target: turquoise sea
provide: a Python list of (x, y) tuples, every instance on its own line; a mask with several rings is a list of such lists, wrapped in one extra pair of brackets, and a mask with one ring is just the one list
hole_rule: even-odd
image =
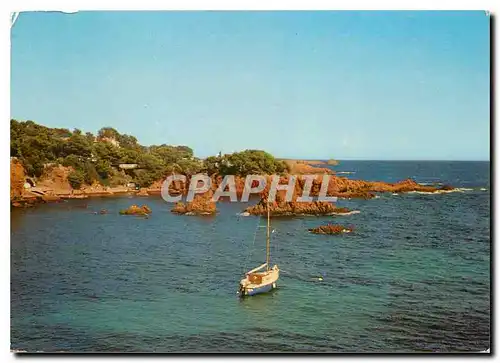
[[(393, 195), (388, 193), (371, 200), (339, 200), (338, 205), (361, 211), (350, 216), (277, 218), (272, 220), (272, 259), (282, 270), (279, 286), (274, 292), (240, 300), (236, 293), (243, 272), (264, 262), (265, 242), (265, 222), (257, 217), (238, 216), (246, 204), (224, 202), (218, 204), (219, 214), (214, 217), (181, 216), (170, 213), (171, 206), (158, 197), (124, 197), (75, 200), (23, 210), (13, 209), (11, 215), (11, 346), (12, 350), (54, 352), (418, 352), (482, 351), (490, 347), (490, 162), (343, 161), (333, 170), (350, 173), (341, 175), (355, 179), (394, 181), (409, 178), (425, 183), (444, 183), (463, 188), (460, 192), (437, 195), (417, 194)], [(340, 236), (311, 235), (307, 229), (327, 222), (355, 225), (355, 233)], [(118, 215), (118, 211), (132, 204), (146, 204), (154, 210), (149, 218)], [(92, 214), (102, 209), (108, 209), (108, 215)]]

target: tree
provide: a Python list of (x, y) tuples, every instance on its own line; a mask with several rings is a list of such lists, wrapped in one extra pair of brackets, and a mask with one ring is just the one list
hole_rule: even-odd
[[(115, 185), (129, 181), (133, 181), (143, 186), (147, 186), (173, 172), (190, 175), (204, 171), (210, 175), (217, 174), (225, 175), (230, 174), (245, 176), (249, 174), (266, 174), (281, 173), (285, 171), (285, 164), (262, 150), (247, 150), (226, 155), (210, 156), (203, 161), (194, 157), (192, 148), (182, 145), (177, 146), (164, 144), (147, 147), (139, 144), (134, 136), (119, 133), (115, 128), (105, 127), (99, 130), (97, 138), (90, 132), (84, 134), (76, 128), (73, 132), (62, 128), (49, 128), (31, 121), (20, 122), (11, 118), (10, 124), (11, 154), (20, 160), (29, 176), (41, 176), (47, 163), (60, 164), (73, 167), (72, 182), (76, 184), (98, 182), (108, 185)], [(139, 164), (139, 169), (131, 170), (119, 170), (119, 164)], [(101, 142), (103, 138), (115, 139), (120, 146), (107, 142)]]
[(162, 159), (165, 164), (177, 163), (181, 160), (187, 159), (191, 159), (193, 156), (193, 150), (186, 146), (174, 146), (163, 144), (158, 146), (154, 145), (149, 148), (149, 151), (158, 158)]
[(95, 136), (90, 132), (86, 132), (85, 136), (87, 139), (89, 143), (93, 143), (95, 140)]
[(219, 173), (219, 168), (221, 164), (222, 159), (218, 156), (208, 156), (203, 162), (203, 169), (208, 175), (212, 175), (218, 173)]
[(83, 183), (84, 181), (84, 177), (81, 171), (75, 170), (76, 171), (72, 171), (68, 176), (68, 181), (72, 188), (75, 189), (79, 189)]
[(112, 172), (112, 168), (111, 164), (108, 160), (100, 159), (95, 162), (95, 169), (101, 179), (108, 179)]
[(241, 152), (236, 152), (232, 154), (227, 154), (221, 157), (211, 157), (209, 161), (205, 163), (205, 166), (213, 167), (217, 162), (220, 175), (236, 175), (245, 176), (251, 174), (266, 174), (283, 173), (287, 169), (284, 163), (275, 159), (271, 154), (261, 150), (246, 150)]
[(102, 127), (98, 132), (98, 139), (108, 138), (112, 138), (117, 139), (119, 135), (120, 135), (116, 129), (109, 127)]
[(92, 146), (87, 137), (80, 134), (73, 134), (66, 142), (63, 147), (63, 152), (64, 156), (72, 154), (79, 155), (85, 158), (90, 157), (92, 152)]

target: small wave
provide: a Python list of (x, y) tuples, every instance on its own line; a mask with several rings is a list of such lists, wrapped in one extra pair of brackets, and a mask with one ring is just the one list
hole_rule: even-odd
[(396, 193), (392, 193), (393, 196), (398, 196), (400, 194)]
[(346, 171), (337, 171), (336, 174), (353, 174), (356, 172)]
[(449, 193), (460, 192), (462, 193), (467, 191), (471, 191), (474, 189), (468, 188), (453, 188), (455, 189), (447, 190), (437, 190), (432, 192), (418, 191), (411, 191), (407, 193), (409, 194), (445, 194)]
[(331, 215), (340, 215), (340, 216), (356, 214), (360, 213), (360, 211), (358, 210), (352, 210), (354, 211), (344, 212), (339, 212), (331, 213)]
[(410, 194), (422, 194), (426, 195), (433, 194), (438, 194), (435, 192), (429, 192), (415, 191), (411, 191), (407, 193)]
[(235, 215), (242, 216), (246, 216), (244, 217), (250, 216), (250, 213), (248, 212), (241, 212), (243, 213), (238, 213)]
[(487, 191), (487, 188), (480, 188), (479, 190), (483, 191)]

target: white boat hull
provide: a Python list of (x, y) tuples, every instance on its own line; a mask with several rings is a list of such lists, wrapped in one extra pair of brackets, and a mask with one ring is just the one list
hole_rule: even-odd
[[(260, 272), (256, 272), (253, 270), (247, 274), (245, 278), (241, 280), (240, 284), (239, 295), (242, 296), (250, 296), (262, 293), (268, 292), (277, 287), (277, 281), (279, 278), (279, 269), (276, 264), (273, 268), (267, 271)], [(260, 282), (256, 282), (255, 280), (261, 280)]]

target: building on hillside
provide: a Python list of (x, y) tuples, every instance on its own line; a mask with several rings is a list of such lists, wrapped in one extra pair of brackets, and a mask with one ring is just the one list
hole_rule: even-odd
[(110, 137), (103, 137), (94, 142), (106, 142), (110, 143), (115, 146), (118, 147), (120, 147), (120, 145), (118, 141), (114, 138)]

